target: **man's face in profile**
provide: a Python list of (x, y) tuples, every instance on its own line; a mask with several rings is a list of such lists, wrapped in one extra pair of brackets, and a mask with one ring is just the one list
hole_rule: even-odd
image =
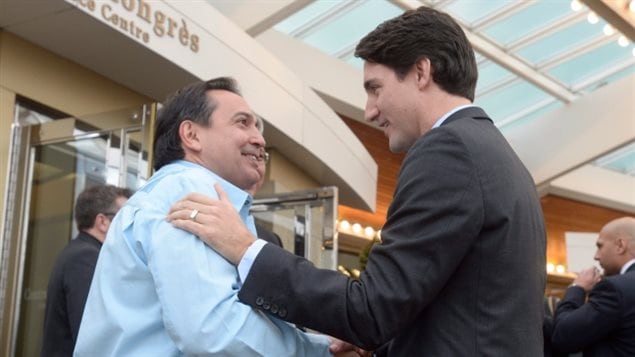
[(212, 90), (206, 94), (218, 104), (210, 119), (210, 126), (203, 129), (201, 138), (202, 148), (201, 157), (205, 166), (236, 186), (244, 190), (248, 190), (253, 187), (263, 178), (265, 170), (265, 140), (261, 133), (262, 123), (241, 96), (232, 92), (221, 90)]

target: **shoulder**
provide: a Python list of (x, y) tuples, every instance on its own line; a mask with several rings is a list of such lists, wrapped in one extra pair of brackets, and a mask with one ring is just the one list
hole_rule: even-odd
[(217, 197), (216, 191), (212, 188), (217, 179), (212, 173), (202, 167), (191, 165), (186, 166), (175, 164), (170, 164), (156, 172), (150, 179), (147, 184), (138, 190), (128, 202), (129, 206), (147, 209), (165, 211), (175, 202), (183, 198), (189, 193), (197, 192), (215, 197)]

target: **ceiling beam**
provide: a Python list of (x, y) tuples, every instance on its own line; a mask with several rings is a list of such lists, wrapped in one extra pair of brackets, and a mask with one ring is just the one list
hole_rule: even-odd
[(631, 42), (635, 42), (635, 13), (629, 10), (629, 1), (623, 0), (580, 0), (584, 4), (610, 24), (621, 33), (631, 40)]
[[(545, 75), (518, 58), (512, 55), (499, 46), (493, 43), (484, 37), (475, 33), (464, 23), (460, 19), (454, 18), (463, 29), (468, 39), (471, 43), (474, 49), (487, 57), (494, 62), (532, 84), (553, 96), (566, 103), (570, 103), (577, 99), (577, 95), (558, 82)], [(414, 9), (423, 5), (421, 2), (412, 0), (389, 0), (394, 4), (406, 10)]]

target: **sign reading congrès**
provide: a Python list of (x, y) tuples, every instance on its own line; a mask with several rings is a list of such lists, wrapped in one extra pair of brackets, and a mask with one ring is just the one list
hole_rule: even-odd
[(99, 17), (110, 25), (146, 44), (150, 42), (153, 37), (164, 38), (172, 38), (196, 54), (199, 50), (199, 36), (189, 32), (187, 22), (182, 18), (176, 19), (152, 7), (157, 4), (146, 0), (65, 0), (69, 3), (81, 9), (95, 17)]

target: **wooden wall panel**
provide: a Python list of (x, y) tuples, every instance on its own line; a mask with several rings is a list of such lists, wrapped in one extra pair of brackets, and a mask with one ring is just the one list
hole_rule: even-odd
[(343, 117), (342, 119), (357, 136), (377, 163), (378, 169), (377, 207), (375, 213), (356, 209), (341, 205), (339, 208), (339, 217), (353, 222), (357, 222), (365, 226), (369, 225), (376, 229), (380, 229), (385, 221), (387, 209), (392, 200), (394, 190), (400, 167), (405, 154), (395, 154), (389, 151), (388, 146), (388, 140), (385, 136), (382, 131), (355, 120)]
[(565, 232), (569, 231), (582, 232), (599, 232), (603, 225), (612, 220), (621, 217), (630, 215), (628, 213), (598, 206), (552, 195), (547, 195), (541, 199), (541, 202), (544, 214), (548, 240), (547, 253), (547, 261), (556, 264), (566, 264)]

